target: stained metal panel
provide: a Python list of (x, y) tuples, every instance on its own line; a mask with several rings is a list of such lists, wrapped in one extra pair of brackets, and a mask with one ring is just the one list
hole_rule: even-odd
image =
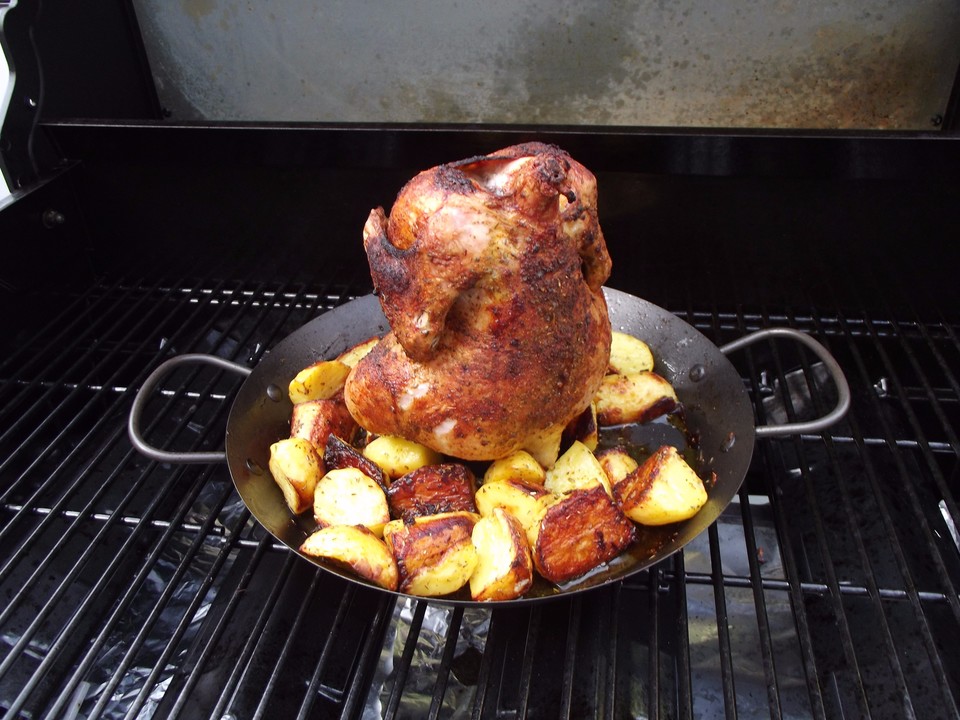
[(940, 123), (960, 60), (960, 6), (948, 0), (782, 1), (736, 0), (667, 2), (499, 0), (481, 3), (413, 1), (248, 3), (235, 0), (134, 0), (161, 102), (174, 120), (508, 123), (719, 127), (932, 129)]

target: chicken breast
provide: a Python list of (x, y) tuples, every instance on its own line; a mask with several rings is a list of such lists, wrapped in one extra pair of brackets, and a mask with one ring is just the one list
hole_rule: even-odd
[(508, 147), (490, 155), (440, 166), (416, 175), (400, 192), (388, 218), (381, 207), (371, 211), (362, 233), (375, 289), (392, 330), (351, 372), (344, 387), (347, 407), (361, 426), (377, 434), (401, 435), (445, 454), (469, 460), (493, 460), (520, 449), (542, 449), (545, 437), (551, 437), (589, 405), (608, 366), (611, 331), (601, 287), (612, 267), (597, 217), (597, 189), (594, 175), (559, 148), (536, 143)]

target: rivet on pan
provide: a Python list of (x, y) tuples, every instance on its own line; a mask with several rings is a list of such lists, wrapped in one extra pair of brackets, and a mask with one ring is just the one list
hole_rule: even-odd
[(256, 475), (261, 475), (264, 473), (263, 468), (254, 460), (250, 458), (245, 460), (245, 465), (248, 471)]
[(272, 383), (266, 387), (266, 392), (267, 396), (273, 401), (278, 402), (285, 396), (282, 390), (278, 385)]
[(721, 452), (725, 453), (730, 451), (733, 447), (736, 441), (735, 433), (730, 431), (722, 443), (720, 447)]
[(698, 364), (693, 366), (690, 370), (688, 374), (689, 378), (694, 382), (698, 382), (704, 378), (706, 374), (706, 368), (702, 364)]

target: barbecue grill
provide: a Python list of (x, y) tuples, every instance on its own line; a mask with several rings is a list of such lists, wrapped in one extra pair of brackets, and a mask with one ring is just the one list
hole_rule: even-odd
[[(102, 93), (57, 90), (65, 65), (53, 58), (44, 77), (31, 47), (31, 26), (42, 57), (65, 31), (56, 3), (39, 12), (23, 3), (7, 17), (6, 37), (18, 75), (0, 149), (12, 195), (0, 209), (0, 589), (0, 707), (7, 717), (754, 718), (944, 718), (960, 716), (960, 305), (954, 237), (960, 224), (960, 146), (956, 132), (958, 92), (931, 131), (831, 132), (443, 125), (183, 123), (163, 117), (130, 16), (118, 11), (100, 24), (117, 72), (85, 81)], [(738, 494), (716, 523), (679, 553), (621, 582), (560, 599), (514, 607), (464, 607), (379, 593), (319, 569), (288, 550), (251, 518), (223, 464), (174, 465), (145, 458), (129, 442), (125, 428), (133, 397), (145, 378), (166, 359), (184, 353), (208, 353), (253, 367), (279, 341), (317, 316), (372, 291), (359, 233), (370, 207), (389, 204), (402, 183), (420, 169), (530, 139), (557, 143), (597, 174), (600, 216), (615, 265), (609, 285), (667, 308), (719, 346), (766, 326), (788, 326), (813, 335), (836, 357), (850, 384), (853, 404), (846, 418), (826, 431), (789, 437), (758, 437), (750, 469)], [(230, 406), (243, 378), (206, 366), (180, 369), (163, 378), (142, 427), (153, 445), (175, 451), (219, 451)], [(837, 401), (822, 362), (801, 347), (771, 340), (730, 356), (749, 394), (758, 423), (800, 421), (824, 415)]]

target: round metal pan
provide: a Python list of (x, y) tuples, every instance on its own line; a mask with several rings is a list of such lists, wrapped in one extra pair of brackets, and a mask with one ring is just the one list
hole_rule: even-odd
[[(614, 560), (559, 588), (540, 579), (524, 597), (507, 603), (526, 603), (567, 595), (621, 580), (669, 557), (710, 526), (736, 495), (749, 467), (756, 436), (815, 432), (841, 419), (849, 405), (849, 388), (837, 363), (822, 346), (804, 333), (784, 328), (761, 330), (720, 348), (676, 315), (636, 297), (605, 287), (612, 328), (647, 341), (656, 359), (655, 370), (673, 385), (685, 411), (685, 422), (690, 436), (697, 438), (701, 456), (699, 474), (707, 481), (709, 500), (697, 515), (684, 522), (660, 528), (641, 528), (639, 541)], [(210, 355), (181, 355), (159, 366), (141, 387), (131, 410), (128, 427), (132, 443), (146, 456), (170, 463), (226, 461), (238, 493), (255, 518), (277, 539), (310, 562), (354, 582), (381, 590), (331, 563), (300, 553), (299, 546), (315, 528), (310, 512), (298, 517), (292, 515), (268, 470), (269, 445), (288, 435), (291, 405), (285, 388), (299, 370), (319, 359), (332, 357), (372, 336), (384, 334), (389, 328), (376, 297), (365, 296), (325, 313), (285, 338), (252, 369)], [(227, 420), (225, 453), (178, 453), (155, 449), (144, 440), (139, 429), (143, 408), (157, 382), (175, 365), (204, 361), (248, 375), (238, 392)], [(769, 336), (789, 337), (806, 345), (825, 363), (837, 387), (839, 402), (829, 414), (815, 421), (756, 428), (751, 404), (740, 376), (724, 354)], [(465, 594), (433, 600), (456, 604), (476, 604)]]

